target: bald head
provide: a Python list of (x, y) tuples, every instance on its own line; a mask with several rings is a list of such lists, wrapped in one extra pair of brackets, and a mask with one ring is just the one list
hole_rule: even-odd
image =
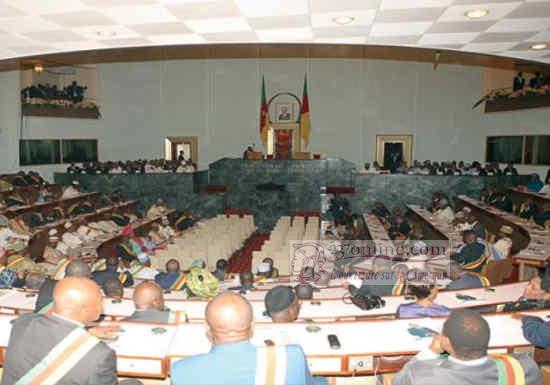
[(170, 259), (166, 264), (166, 271), (170, 273), (176, 273), (180, 272), (180, 267), (179, 262), (175, 259)]
[(68, 277), (90, 277), (91, 273), (91, 270), (88, 264), (82, 261), (78, 260), (74, 260), (68, 264), (65, 270), (65, 276)]
[(78, 277), (69, 277), (63, 279), (56, 284), (54, 289), (53, 296), (54, 303), (53, 312), (64, 317), (86, 324), (98, 319), (101, 313), (102, 307), (102, 296), (100, 288), (96, 283), (88, 278)]
[(141, 310), (164, 310), (164, 300), (162, 290), (158, 285), (152, 282), (144, 282), (135, 287), (133, 298), (134, 304), (136, 309)]
[(206, 311), (207, 334), (212, 344), (217, 345), (219, 344), (241, 342), (251, 338), (253, 326), (253, 314), (251, 305), (245, 298), (235, 293), (227, 292), (214, 297), (207, 306)]

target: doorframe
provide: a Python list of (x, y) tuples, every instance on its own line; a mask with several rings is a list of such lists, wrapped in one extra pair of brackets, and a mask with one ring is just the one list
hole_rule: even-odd
[[(167, 136), (165, 139), (171, 143), (171, 147), (174, 144), (189, 144), (191, 149), (191, 159), (193, 163), (198, 164), (198, 136)], [(165, 156), (166, 158), (166, 153)]]
[(383, 166), (384, 160), (384, 148), (385, 143), (403, 143), (403, 161), (405, 161), (408, 167), (412, 165), (413, 155), (413, 134), (376, 134), (376, 160), (380, 166)]

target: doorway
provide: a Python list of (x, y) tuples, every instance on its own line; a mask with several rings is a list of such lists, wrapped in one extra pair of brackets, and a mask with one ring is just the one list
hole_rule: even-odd
[(409, 167), (412, 163), (412, 143), (413, 135), (376, 135), (376, 161), (384, 168), (388, 170), (393, 174), (402, 162), (405, 162)]
[(196, 164), (198, 159), (198, 142), (197, 137), (166, 137), (165, 140), (165, 160), (178, 160), (182, 156), (186, 161), (189, 160)]

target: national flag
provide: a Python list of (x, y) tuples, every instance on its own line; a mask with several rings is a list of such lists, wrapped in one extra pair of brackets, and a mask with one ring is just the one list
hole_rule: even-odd
[(304, 77), (304, 81), (302, 103), (300, 115), (300, 134), (306, 148), (309, 144), (311, 126), (309, 108), (308, 94), (307, 87), (307, 73)]
[(269, 118), (268, 105), (266, 97), (265, 80), (263, 76), (262, 77), (261, 103), (260, 110), (260, 135), (261, 141), (264, 146), (267, 146), (268, 132), (268, 124)]

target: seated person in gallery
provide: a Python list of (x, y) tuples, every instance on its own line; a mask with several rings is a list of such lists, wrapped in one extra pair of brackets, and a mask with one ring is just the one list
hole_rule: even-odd
[(264, 299), (266, 311), (264, 312), (271, 318), (273, 323), (289, 323), (297, 320), (300, 310), (300, 302), (292, 287), (280, 285), (269, 290)]
[(123, 298), (124, 288), (120, 280), (112, 278), (108, 278), (103, 284), (101, 288), (105, 297), (116, 300), (120, 300)]
[(249, 156), (251, 152), (254, 152), (253, 146), (248, 146), (244, 152), (243, 153), (243, 159), (245, 159), (245, 160), (249, 159)]
[(509, 162), (502, 172), (502, 175), (506, 176), (507, 175), (518, 175), (517, 169), (513, 166), (513, 163)]
[(540, 179), (539, 175), (535, 173), (530, 176), (530, 179), (526, 186), (526, 187), (528, 191), (537, 193), (538, 192), (542, 189), (544, 185), (542, 181)]
[(124, 287), (131, 287), (134, 283), (132, 274), (128, 271), (119, 272), (120, 262), (118, 256), (111, 255), (106, 257), (106, 267), (104, 270), (94, 271), (90, 277), (101, 287), (107, 279), (118, 279), (122, 283)]
[(408, 271), (407, 293), (415, 298), (415, 302), (403, 304), (399, 305), (396, 314), (397, 318), (411, 318), (434, 317), (447, 316), (450, 311), (447, 307), (435, 303), (438, 291), (435, 281), (427, 272), (419, 270)]
[(225, 280), (227, 276), (227, 270), (229, 266), (229, 263), (224, 259), (219, 259), (216, 263), (216, 269), (211, 273), (221, 282)]
[(139, 284), (134, 288), (133, 299), (135, 309), (134, 313), (129, 317), (125, 318), (123, 321), (143, 322), (154, 323), (162, 323), (164, 324), (185, 322), (185, 314), (178, 312), (172, 312), (165, 308), (162, 289), (154, 282), (147, 281)]
[(75, 180), (68, 186), (63, 190), (61, 197), (61, 199), (65, 199), (72, 198), (79, 196), (81, 194), (80, 189), (80, 184), (79, 182)]
[[(174, 363), (171, 369), (171, 377), (172, 385), (238, 385), (255, 383), (256, 378), (266, 379), (266, 383), (306, 385), (327, 383), (324, 378), (312, 377), (308, 368), (307, 360), (301, 347), (297, 345), (283, 345), (260, 347), (253, 345), (250, 340), (253, 333), (253, 315), (252, 308), (249, 302), (241, 296), (235, 293), (223, 293), (214, 298), (208, 305), (206, 311), (206, 325), (207, 335), (212, 345), (210, 352), (203, 354), (189, 357)], [(270, 362), (272, 355), (264, 350), (277, 349), (277, 357), (284, 357), (286, 364), (278, 365)], [(273, 364), (275, 371), (269, 373), (265, 370)]]
[(489, 254), (486, 249), (486, 245), (479, 240), (474, 232), (469, 230), (463, 232), (463, 239), (464, 243), (455, 253), (451, 253), (451, 259), (456, 261), (463, 266), (464, 269), (475, 272), (480, 272), (487, 261), (487, 258)]
[(166, 272), (162, 272), (158, 273), (155, 277), (155, 281), (162, 289), (167, 290), (182, 290), (185, 288), (186, 278), (186, 274), (181, 271), (179, 262), (175, 259), (171, 259), (165, 264)]
[(513, 82), (513, 91), (517, 91), (523, 89), (525, 85), (525, 79), (522, 72), (518, 72), (516, 76), (514, 77)]
[(449, 277), (452, 282), (448, 284), (446, 288), (450, 290), (457, 290), (477, 288), (485, 287), (489, 287), (490, 283), (488, 279), (484, 276), (478, 273), (473, 272), (465, 270), (459, 263), (455, 261), (451, 261), (449, 265)]
[(274, 263), (273, 259), (268, 257), (269, 258), (264, 258), (258, 267), (257, 278), (258, 279), (264, 278), (268, 279), (272, 279), (280, 277), (279, 276), (279, 271), (275, 266), (274, 268)]
[[(542, 380), (540, 370), (535, 362), (528, 354), (508, 354), (489, 357), (487, 352), (491, 333), (489, 325), (481, 315), (471, 309), (458, 309), (453, 311), (445, 322), (441, 334), (435, 334), (430, 345), (422, 350), (401, 369), (395, 376), (392, 385), (436, 385), (466, 384), (470, 385), (479, 384), (490, 385), (520, 383), (528, 385), (540, 384)], [(441, 356), (446, 352), (449, 356)]]
[[(50, 311), (53, 304), (53, 295), (54, 289), (58, 281), (50, 278), (46, 278), (40, 288), (34, 311), (36, 313), (44, 314)], [(66, 265), (64, 275), (67, 279), (68, 277), (79, 278), (89, 278), (91, 275), (91, 270), (89, 265), (84, 262), (79, 260), (75, 260)]]
[[(119, 330), (119, 326), (99, 327), (88, 329), (84, 327), (97, 320), (101, 313), (103, 300), (100, 289), (94, 282), (86, 278), (66, 278), (57, 284), (53, 294), (54, 298), (51, 315), (35, 314), (21, 316), (14, 321), (3, 367), (2, 384), (43, 384), (54, 383), (60, 385), (78, 385), (93, 384), (114, 385), (118, 383), (116, 352), (98, 338), (113, 339)], [(140, 380), (126, 380), (119, 384), (141, 384)]]

